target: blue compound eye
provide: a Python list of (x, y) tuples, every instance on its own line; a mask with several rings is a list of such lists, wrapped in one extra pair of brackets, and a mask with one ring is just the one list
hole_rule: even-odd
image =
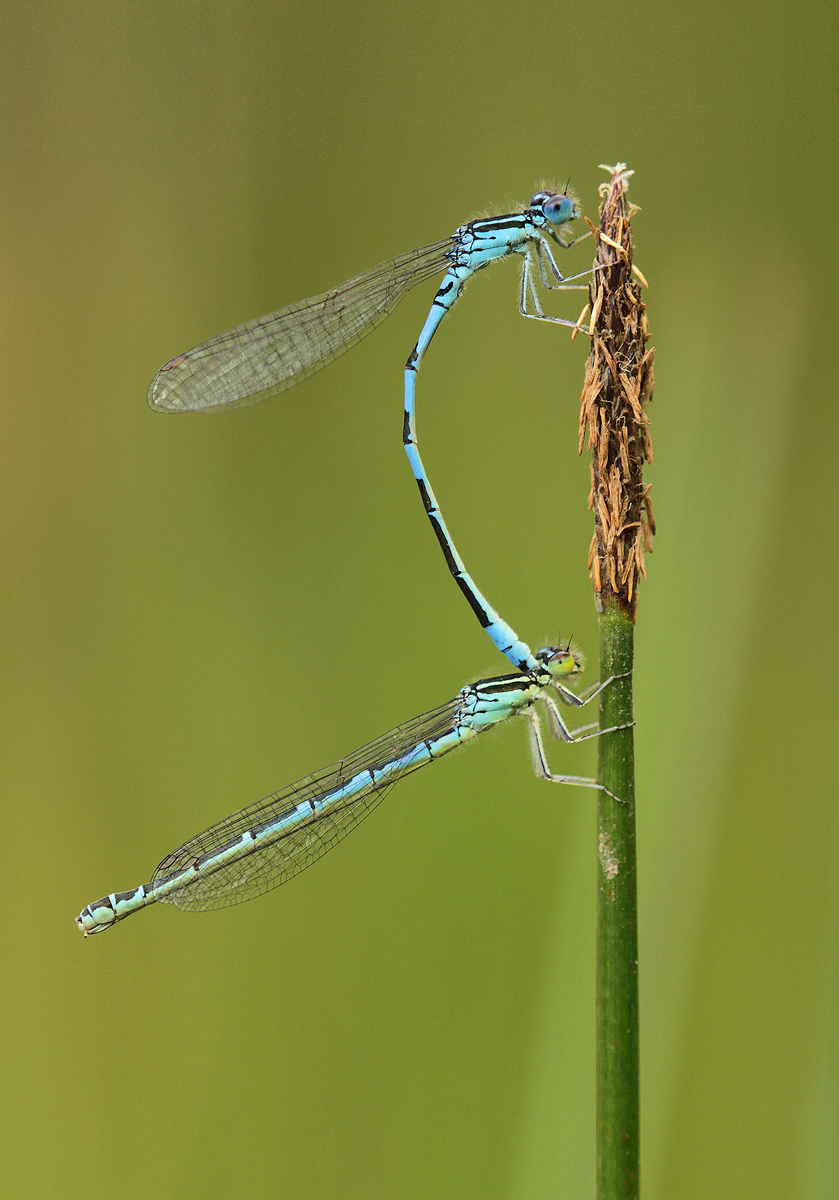
[(577, 214), (575, 203), (572, 198), (564, 194), (555, 194), (545, 198), (542, 206), (545, 216), (551, 224), (558, 225), (575, 218)]

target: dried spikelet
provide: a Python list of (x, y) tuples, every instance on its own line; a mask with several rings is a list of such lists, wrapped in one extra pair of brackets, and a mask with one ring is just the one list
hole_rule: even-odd
[(634, 618), (638, 579), (645, 576), (644, 553), (650, 551), (655, 526), (647, 488), (642, 481), (643, 463), (653, 461), (645, 407), (653, 396), (653, 350), (646, 347), (648, 327), (638, 279), (647, 285), (633, 264), (630, 218), (637, 209), (627, 203), (625, 195), (629, 174), (623, 163), (609, 169), (612, 180), (601, 188), (600, 228), (594, 231), (599, 244), (590, 296), (592, 315), (589, 330), (592, 342), (581, 403), (580, 453), (588, 430), (588, 447), (592, 453), (592, 487), (589, 504), (595, 515), (595, 531), (589, 556), (589, 566), (599, 609), (605, 595), (614, 594), (628, 614)]

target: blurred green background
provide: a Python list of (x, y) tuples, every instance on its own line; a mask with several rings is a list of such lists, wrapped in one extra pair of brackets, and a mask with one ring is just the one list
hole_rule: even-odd
[[(546, 10), (466, 3), (49, 3), (6, 8), (2, 54), (3, 602), (4, 985), (3, 1194), (20, 1198), (179, 1197), (583, 1199), (593, 1190), (594, 797), (532, 778), (524, 729), (514, 724), (401, 785), (368, 823), (313, 869), (266, 899), (201, 917), (160, 906), (85, 944), (72, 923), (84, 903), (145, 881), (160, 857), (207, 824), (450, 697), (468, 680), (505, 669), (446, 574), (400, 446), (402, 369), (435, 289), (426, 283), (365, 343), (302, 387), (257, 408), (214, 417), (154, 415), (145, 405), (146, 384), (162, 361), (233, 324), (326, 289), (389, 256), (446, 236), (470, 217), (528, 200), (542, 179), (570, 182), (595, 217), (602, 162), (634, 167), (636, 260), (653, 286), (646, 299), (658, 354), (651, 479), (659, 530), (639, 610), (637, 672), (645, 1197), (822, 1199), (839, 1195), (837, 1006), (836, 495), (835, 6), (649, 4)], [(419, 384), (420, 437), (428, 468), (467, 564), (503, 614), (536, 646), (561, 630), (595, 655), (598, 631), (586, 572), (588, 465), (575, 454), (585, 344), (517, 314), (517, 268), (505, 262), (479, 277), (432, 347)], [(591, 771), (594, 751), (553, 747), (555, 770)], [(590, 242), (562, 257), (563, 268), (590, 262)], [(553, 309), (575, 317), (577, 296)]]

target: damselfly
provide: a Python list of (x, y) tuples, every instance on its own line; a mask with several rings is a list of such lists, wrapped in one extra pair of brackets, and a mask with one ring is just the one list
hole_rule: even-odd
[(544, 705), (553, 737), (573, 743), (599, 735), (592, 724), (570, 732), (554, 699), (581, 708), (611, 682), (607, 680), (579, 696), (563, 683), (582, 670), (581, 656), (570, 648), (547, 647), (539, 651), (530, 670), (472, 683), (444, 705), (395, 728), (353, 754), (220, 821), (161, 860), (150, 882), (127, 892), (111, 894), (87, 906), (75, 920), (85, 936), (102, 931), (157, 900), (190, 911), (214, 909), (249, 900), (287, 881), (311, 864), (359, 824), (400, 778), (462, 745), (496, 725), (520, 713), (527, 717), (533, 768), (539, 777), (554, 782), (604, 789), (596, 780), (549, 771), (536, 705)]
[(575, 243), (564, 240), (557, 230), (578, 216), (575, 199), (565, 191), (539, 191), (521, 212), (471, 221), (449, 238), (389, 260), (329, 291), (242, 325), (171, 359), (156, 373), (148, 391), (149, 406), (163, 412), (205, 411), (253, 404), (277, 394), (325, 366), (381, 323), (408, 290), (442, 271), (446, 272), (405, 370), (403, 442), (427, 512), (451, 572), (492, 641), (518, 669), (533, 669), (537, 663), (528, 647), (490, 605), (468, 573), (448, 531), (432, 489), (417, 447), (415, 412), (416, 378), (423, 356), (440, 322), (456, 301), (468, 279), (491, 262), (515, 254), (524, 257), (519, 306), (524, 316), (575, 327), (573, 322), (544, 314), (536, 286), (536, 270), (545, 288), (563, 290), (574, 286), (560, 273), (548, 241), (566, 249)]

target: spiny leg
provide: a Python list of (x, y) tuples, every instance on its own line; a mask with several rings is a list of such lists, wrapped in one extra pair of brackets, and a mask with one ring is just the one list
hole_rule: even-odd
[(555, 686), (557, 690), (559, 699), (565, 704), (574, 707), (582, 707), (588, 704), (602, 692), (614, 680), (626, 677), (632, 672), (623, 672), (609, 677), (601, 682), (595, 681), (580, 693), (575, 693), (558, 682)]
[[(541, 238), (534, 241), (533, 245), (539, 269), (539, 273), (542, 284), (547, 290), (588, 290), (589, 284), (577, 284), (572, 281), (585, 277), (592, 273), (592, 268), (588, 268), (583, 271), (567, 277), (562, 274), (550, 248), (547, 242)], [(548, 267), (553, 278), (553, 283), (548, 275)]]
[[(545, 314), (535, 283), (531, 252), (529, 248), (523, 252), (524, 260), (519, 308), (522, 316), (562, 325), (574, 329), (578, 327), (578, 323), (570, 320)], [(588, 285), (571, 285), (560, 272), (546, 246), (545, 251), (549, 255), (551, 264), (562, 283), (551, 284), (547, 278), (537, 241), (536, 254), (541, 278), (546, 287), (556, 290), (577, 290)], [(533, 312), (528, 311), (528, 296), (533, 307)], [(572, 279), (581, 277), (578, 275), (567, 278)], [(589, 270), (580, 274), (589, 274)]]
[[(599, 722), (590, 723), (575, 730), (569, 730), (552, 696), (544, 695), (542, 699), (546, 707), (551, 733), (555, 739), (571, 743), (586, 740), (593, 737), (599, 737), (601, 733), (609, 733), (621, 728), (630, 727), (634, 722), (602, 729), (599, 728)], [(585, 731), (595, 729), (597, 732), (589, 733)]]
[[(546, 781), (593, 788), (602, 791), (618, 802), (623, 801), (598, 781), (594, 779), (569, 775), (560, 775), (551, 772), (548, 766), (538, 713), (532, 709), (527, 713), (532, 764), (536, 775)], [(611, 730), (604, 730), (590, 736), (599, 736), (600, 732), (611, 732)], [(570, 741), (578, 740), (568, 736)]]

